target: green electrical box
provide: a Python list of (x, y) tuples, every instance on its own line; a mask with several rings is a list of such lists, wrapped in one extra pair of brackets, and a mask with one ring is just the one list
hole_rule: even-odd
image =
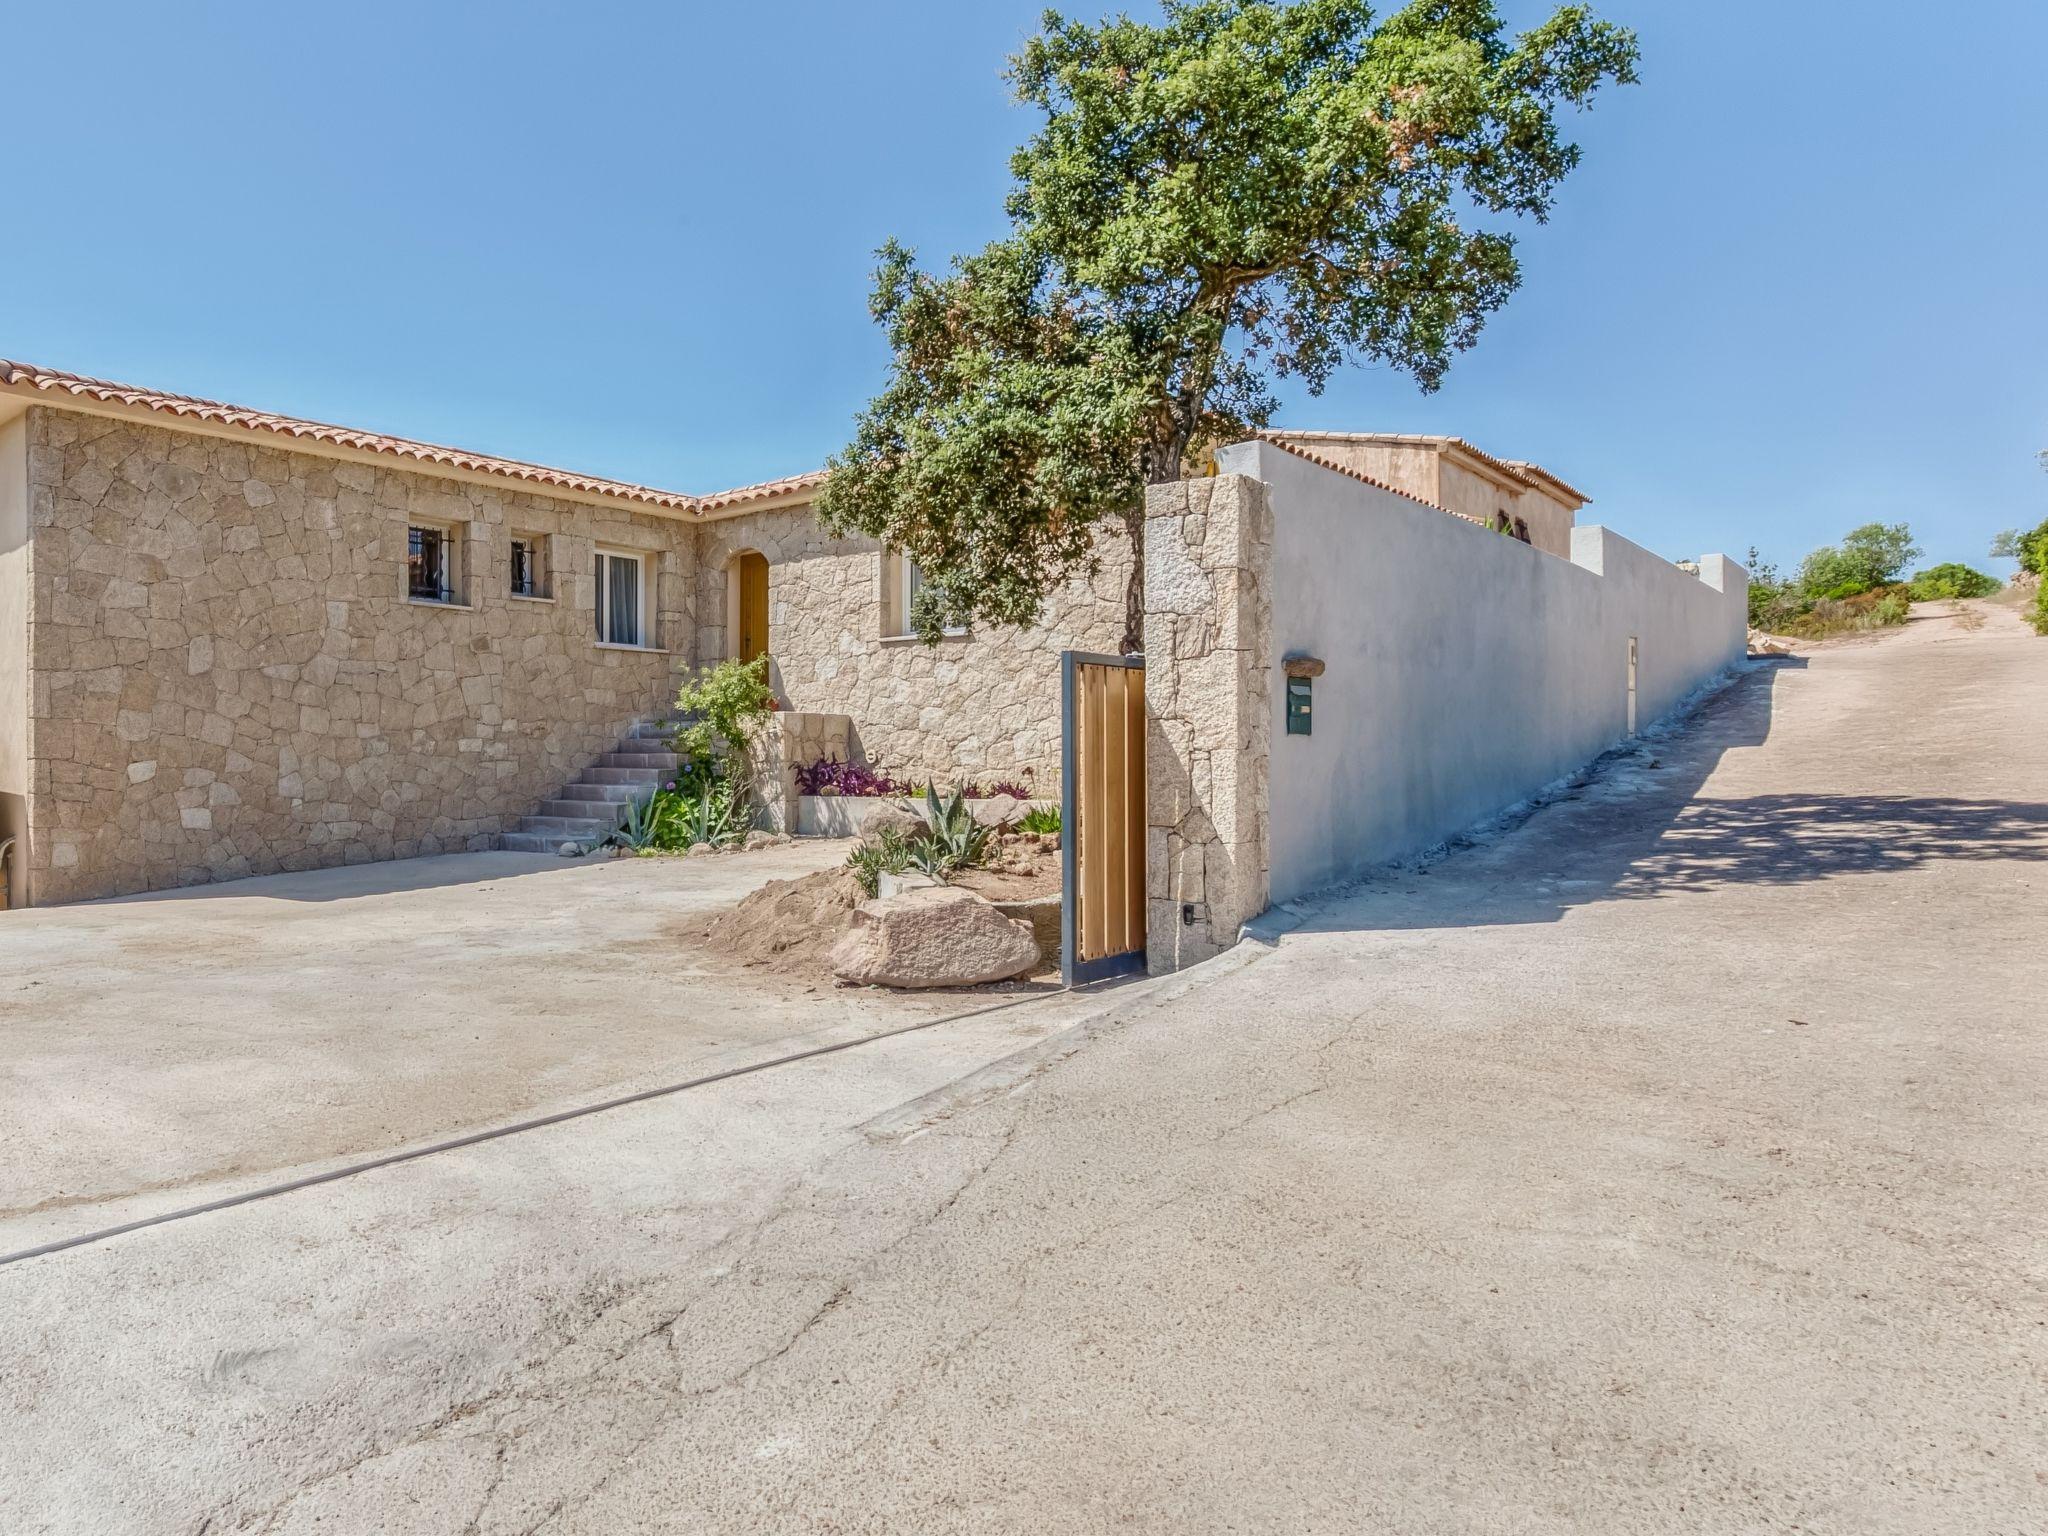
[(1311, 706), (1311, 678), (1304, 676), (1289, 676), (1286, 680), (1286, 734), (1308, 736), (1312, 733)]

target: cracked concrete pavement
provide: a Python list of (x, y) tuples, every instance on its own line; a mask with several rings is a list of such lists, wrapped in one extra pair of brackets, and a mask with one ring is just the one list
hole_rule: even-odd
[(1700, 715), (1507, 833), (1301, 910), (1270, 952), (1241, 948), (1198, 984), (1160, 987), (1027, 1061), (943, 1090), (994, 1044), (995, 1020), (931, 1032), (0, 1271), (0, 1526), (11, 1532), (1248, 1531), (2021, 1532), (2048, 1526), (2040, 1010), (2039, 909), (2048, 867), (2048, 648), (2000, 620), (1972, 631), (1935, 611), (1899, 635), (1759, 668)]

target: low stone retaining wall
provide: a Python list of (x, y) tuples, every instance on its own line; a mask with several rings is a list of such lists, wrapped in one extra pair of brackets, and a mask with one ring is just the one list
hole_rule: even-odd
[(771, 831), (805, 836), (795, 809), (800, 798), (796, 790), (797, 771), (825, 758), (846, 758), (853, 724), (848, 715), (816, 712), (781, 711), (769, 716), (761, 737), (757, 794), (763, 819)]
[[(795, 797), (795, 835), (806, 837), (852, 837), (860, 835), (862, 822), (871, 809), (886, 806), (905, 807), (922, 812), (922, 796), (890, 797), (867, 797), (802, 795)], [(1058, 801), (1034, 800), (1026, 803), (1033, 808), (1057, 808)], [(969, 800), (970, 807), (977, 803)]]

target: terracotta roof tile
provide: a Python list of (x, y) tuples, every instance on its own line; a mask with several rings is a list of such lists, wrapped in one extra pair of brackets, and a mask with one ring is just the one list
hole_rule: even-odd
[(1284, 429), (1266, 434), (1276, 441), (1283, 438), (1296, 442), (1320, 441), (1424, 446), (1457, 449), (1490, 466), (1508, 478), (1528, 484), (1541, 480), (1577, 499), (1582, 504), (1590, 504), (1590, 498), (1541, 466), (1525, 461), (1507, 461), (1493, 455), (1462, 438), (1438, 434), (1374, 433)]
[[(266, 433), (294, 440), (349, 448), (548, 487), (607, 497), (677, 511), (698, 511), (699, 499), (686, 494), (412, 440), (265, 412), (216, 401), (154, 391), (0, 359), (0, 385), (27, 387), (44, 393), (141, 408), (193, 421)], [(746, 494), (728, 491), (726, 498)]]
[[(1282, 450), (1333, 472), (1350, 477), (1438, 512), (1483, 527), (1488, 526), (1483, 519), (1442, 507), (1305, 448), (1299, 442), (1287, 440), (1292, 435), (1268, 434), (1261, 434), (1261, 439)], [(1339, 434), (1316, 434), (1333, 438)]]
[(713, 512), (782, 496), (786, 494), (815, 488), (823, 484), (829, 472), (817, 470), (720, 492), (696, 499), (696, 507), (699, 512)]
[(1591, 498), (1558, 476), (1539, 465), (1526, 461), (1506, 461), (1510, 467), (1522, 473), (1527, 477), (1544, 481), (1578, 501), (1582, 505), (1590, 504)]

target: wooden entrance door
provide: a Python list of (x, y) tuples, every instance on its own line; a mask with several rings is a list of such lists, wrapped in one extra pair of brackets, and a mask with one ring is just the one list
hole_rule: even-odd
[(769, 650), (768, 563), (763, 555), (749, 551), (738, 558), (738, 594), (739, 598), (738, 659), (744, 662), (752, 661)]
[(1146, 957), (1146, 729), (1143, 659), (1068, 652), (1063, 654), (1063, 911), (1062, 976), (1067, 985), (1144, 969)]

